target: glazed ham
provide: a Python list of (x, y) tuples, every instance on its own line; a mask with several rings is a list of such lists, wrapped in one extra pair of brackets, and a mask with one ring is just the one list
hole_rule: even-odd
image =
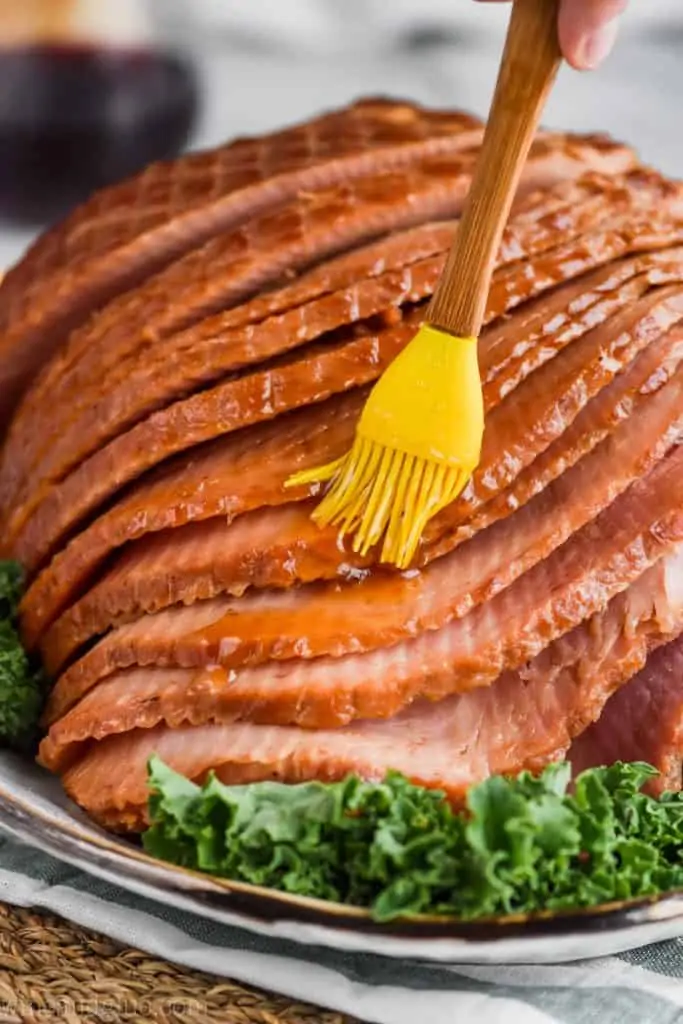
[[(430, 523), (410, 570), (400, 573), (378, 564), (376, 551), (362, 557), (310, 520), (316, 489), (284, 487), (292, 472), (337, 458), (348, 448), (369, 387), (413, 336), (443, 267), (476, 158), (482, 127), (470, 117), (386, 101), (364, 101), (301, 126), (154, 168), (94, 198), (40, 240), (0, 286), (0, 398), (9, 416), (0, 462), (3, 555), (22, 561), (30, 583), (20, 609), (26, 646), (40, 652), (53, 683), (44, 716), (43, 764), (63, 776), (68, 793), (107, 828), (144, 828), (147, 760), (152, 751), (197, 781), (213, 769), (224, 780), (380, 777), (391, 767), (460, 801), (468, 785), (493, 773), (539, 768), (555, 758), (646, 756), (680, 785), (680, 705), (675, 686), (683, 615), (683, 187), (639, 166), (631, 151), (606, 139), (542, 133), (535, 143), (499, 253), (479, 350), (487, 418), (481, 462), (462, 495)], [(645, 724), (634, 713), (640, 702), (652, 710)]]

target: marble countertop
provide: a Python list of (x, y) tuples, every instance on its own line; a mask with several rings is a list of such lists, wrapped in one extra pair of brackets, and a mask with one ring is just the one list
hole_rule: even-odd
[[(429, 104), (466, 108), (482, 115), (486, 112), (494, 82), (500, 43), (497, 29), (483, 35), (464, 31), (459, 39), (445, 43), (425, 38), (404, 49), (374, 53), (362, 48), (355, 52), (320, 55), (270, 51), (254, 43), (250, 46), (219, 36), (205, 39), (194, 47), (204, 90), (204, 109), (193, 140), (193, 148), (204, 148), (237, 134), (257, 133), (299, 119), (364, 94), (386, 94), (410, 97)], [(646, 162), (673, 176), (683, 177), (683, 23), (647, 27), (625, 35), (615, 53), (599, 72), (581, 75), (564, 68), (546, 114), (545, 123), (552, 127), (585, 131), (605, 131), (636, 146)], [(0, 265), (7, 266), (17, 259), (31, 238), (31, 233), (10, 229), (0, 223)]]

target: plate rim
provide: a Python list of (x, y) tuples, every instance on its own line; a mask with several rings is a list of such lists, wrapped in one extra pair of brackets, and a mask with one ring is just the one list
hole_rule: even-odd
[[(626, 936), (635, 929), (668, 924), (683, 933), (683, 890), (562, 913), (547, 912), (470, 921), (430, 915), (421, 919), (375, 922), (366, 909), (300, 896), (183, 868), (151, 856), (120, 839), (113, 838), (88, 819), (60, 790), (61, 800), (54, 803), (59, 818), (30, 803), (30, 791), (17, 783), (18, 793), (0, 772), (0, 822), (21, 839), (44, 850), (47, 841), (53, 855), (62, 860), (76, 858), (81, 869), (133, 890), (157, 901), (183, 902), (182, 909), (271, 936), (278, 925), (287, 930), (287, 937), (299, 942), (330, 946), (348, 948), (367, 949), (370, 942), (394, 946), (398, 956), (404, 946), (418, 945), (428, 959), (442, 959), (446, 947), (450, 959), (456, 953), (492, 952), (506, 944), (533, 945), (555, 939), (587, 941), (606, 934)], [(30, 766), (49, 786), (58, 783), (35, 764)], [(63, 820), (74, 811), (83, 819), (81, 834), (78, 819)], [(53, 796), (39, 794), (49, 807)], [(27, 763), (12, 756), (18, 766)], [(1, 821), (8, 815), (14, 824)], [(304, 934), (291, 935), (291, 928)]]

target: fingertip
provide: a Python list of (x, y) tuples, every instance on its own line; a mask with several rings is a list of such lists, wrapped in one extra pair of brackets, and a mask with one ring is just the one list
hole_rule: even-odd
[(618, 24), (615, 20), (606, 25), (581, 35), (574, 45), (569, 48), (565, 55), (571, 66), (580, 71), (593, 70), (600, 66), (612, 51), (618, 32)]
[(626, 0), (603, 0), (599, 3), (594, 0), (563, 0), (560, 9), (558, 30), (561, 49), (565, 58), (571, 66), (580, 71), (595, 69), (604, 61), (613, 48), (619, 29), (618, 15), (622, 13), (626, 6)]

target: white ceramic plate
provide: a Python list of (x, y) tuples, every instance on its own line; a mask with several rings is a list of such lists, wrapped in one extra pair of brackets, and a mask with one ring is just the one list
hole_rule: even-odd
[(533, 963), (558, 962), (608, 955), (658, 941), (683, 936), (683, 893), (571, 914), (511, 918), (467, 923), (434, 917), (379, 926), (364, 912), (336, 904), (295, 897), (254, 886), (215, 879), (152, 860), (133, 845), (98, 829), (65, 797), (57, 780), (30, 763), (5, 753), (0, 754), (0, 821), (5, 828), (24, 841), (91, 874), (139, 894), (229, 925), (237, 925), (266, 936), (289, 939), (300, 943), (437, 962), (466, 963)]

